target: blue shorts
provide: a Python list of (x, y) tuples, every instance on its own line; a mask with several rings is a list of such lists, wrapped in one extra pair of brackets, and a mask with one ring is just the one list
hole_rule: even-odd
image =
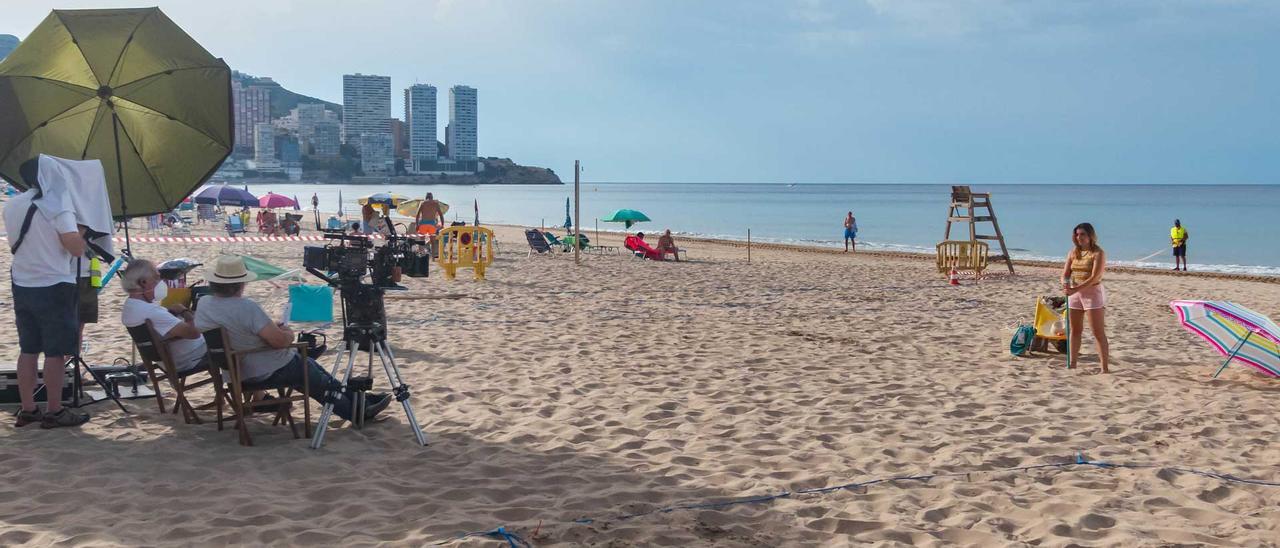
[(78, 318), (76, 300), (79, 291), (75, 283), (59, 283), (48, 287), (26, 287), (11, 285), (20, 353), (25, 354), (43, 354), (47, 356), (75, 356), (78, 343)]
[(856, 230), (847, 227), (844, 231), (844, 239), (855, 239), (857, 234)]

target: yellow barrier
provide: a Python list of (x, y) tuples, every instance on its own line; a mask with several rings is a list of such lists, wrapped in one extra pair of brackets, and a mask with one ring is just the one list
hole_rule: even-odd
[(476, 280), (484, 280), (485, 270), (492, 262), (494, 233), (487, 228), (471, 226), (459, 226), (441, 229), (436, 236), (441, 241), (436, 263), (444, 270), (446, 279), (455, 280), (457, 268), (473, 268)]

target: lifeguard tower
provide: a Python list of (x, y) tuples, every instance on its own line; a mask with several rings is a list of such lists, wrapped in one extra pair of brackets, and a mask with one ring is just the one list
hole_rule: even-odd
[[(943, 243), (938, 244), (939, 260), (939, 268), (943, 268), (943, 264), (956, 265), (962, 270), (974, 270), (973, 266), (966, 269), (966, 265), (982, 265), (976, 270), (979, 275), (987, 263), (1004, 260), (1011, 275), (1015, 272), (992, 205), (990, 193), (972, 193), (969, 186), (952, 186), (951, 200)], [(964, 223), (968, 225), (968, 240), (951, 240), (952, 223)], [(999, 243), (1001, 254), (993, 257), (976, 257), (977, 252), (986, 255), (988, 246), (984, 241), (995, 241)], [(978, 232), (978, 223), (990, 223), (993, 234), (982, 234)], [(943, 256), (944, 251), (950, 253), (959, 252), (962, 256)]]

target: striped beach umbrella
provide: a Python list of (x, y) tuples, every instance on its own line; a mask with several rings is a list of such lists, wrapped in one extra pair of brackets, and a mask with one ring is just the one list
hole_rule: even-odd
[(1182, 326), (1189, 331), (1203, 338), (1226, 359), (1215, 373), (1215, 379), (1232, 360), (1238, 360), (1270, 376), (1280, 377), (1280, 326), (1267, 317), (1235, 303), (1224, 301), (1178, 300), (1170, 302), (1170, 306), (1177, 315)]

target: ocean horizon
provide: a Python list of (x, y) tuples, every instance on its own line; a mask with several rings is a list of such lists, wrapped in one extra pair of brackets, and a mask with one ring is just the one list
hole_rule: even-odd
[[(1189, 230), (1189, 270), (1260, 275), (1280, 275), (1280, 249), (1268, 227), (1280, 205), (1280, 184), (1116, 184), (972, 184), (974, 192), (990, 192), (996, 215), (1012, 257), (1021, 259), (1062, 261), (1070, 246), (1070, 233), (1078, 222), (1092, 222), (1111, 264), (1156, 268), (1173, 268), (1167, 233), (1176, 218)], [(859, 225), (858, 248), (932, 254), (936, 243), (943, 239), (951, 185), (903, 183), (660, 183), (584, 182), (581, 189), (583, 230), (620, 231), (622, 225), (597, 222), (617, 208), (643, 210), (654, 222), (638, 224), (632, 231), (659, 232), (668, 228), (678, 235), (745, 240), (749, 228), (753, 241), (842, 247), (842, 221), (846, 211), (853, 211)], [(449, 220), (473, 221), (474, 204), (478, 204), (481, 223), (558, 227), (565, 225), (565, 202), (573, 196), (572, 182), (566, 185), (395, 185), (292, 183), (247, 185), (255, 195), (270, 191), (295, 196), (308, 208), (313, 193), (319, 197), (322, 211), (336, 210), (339, 189), (347, 215), (358, 215), (357, 199), (374, 191), (389, 191), (417, 198), (429, 192), (450, 205)], [(992, 241), (994, 255), (999, 245)]]

